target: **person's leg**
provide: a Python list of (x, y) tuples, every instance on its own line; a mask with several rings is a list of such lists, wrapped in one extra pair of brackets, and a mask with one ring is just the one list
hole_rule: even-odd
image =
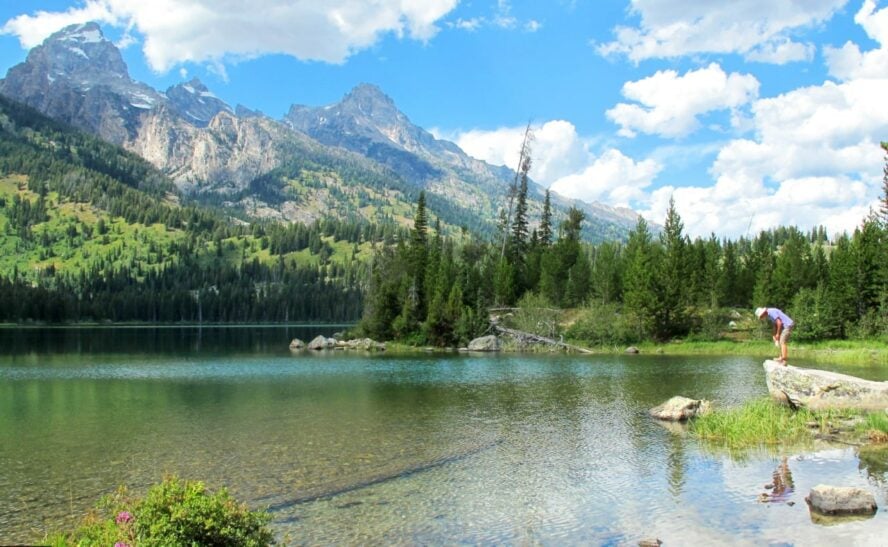
[(788, 352), (787, 343), (792, 330), (792, 328), (787, 328), (782, 331), (780, 338), (781, 354), (781, 359), (785, 365), (787, 358)]

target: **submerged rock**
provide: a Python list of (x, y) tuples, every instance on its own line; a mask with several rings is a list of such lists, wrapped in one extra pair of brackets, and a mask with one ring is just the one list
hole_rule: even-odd
[(305, 343), (301, 340), (297, 338), (296, 338), (291, 341), (291, 342), (289, 346), (290, 350), (294, 350), (296, 351), (301, 350), (305, 348)]
[(484, 351), (493, 352), (500, 351), (500, 342), (498, 337), (494, 335), (489, 335), (474, 339), (469, 343), (468, 348), (469, 351)]
[(704, 414), (711, 409), (711, 402), (704, 400), (696, 400), (680, 396), (676, 396), (649, 411), (650, 416), (660, 420), (677, 421), (681, 421), (689, 419), (696, 416)]
[(827, 485), (816, 485), (810, 492), (809, 496), (805, 498), (812, 510), (828, 515), (855, 515), (876, 513), (877, 508), (875, 497), (868, 491), (854, 487), (839, 487)]
[(768, 359), (763, 365), (766, 373), (766, 382), (770, 395), (775, 399), (789, 404), (794, 407), (805, 407), (813, 409), (836, 408), (850, 408), (872, 410), (888, 408), (888, 382), (877, 382), (827, 371), (799, 368), (782, 364)]

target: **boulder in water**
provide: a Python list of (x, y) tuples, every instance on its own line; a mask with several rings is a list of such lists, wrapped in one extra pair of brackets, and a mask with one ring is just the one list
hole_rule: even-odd
[(494, 335), (489, 335), (474, 339), (469, 343), (468, 348), (469, 351), (476, 351), (493, 352), (500, 351), (500, 343), (498, 337)]
[(650, 410), (648, 414), (657, 419), (671, 421), (684, 421), (696, 416), (701, 415), (709, 411), (711, 407), (711, 402), (703, 400), (696, 400), (681, 396), (675, 396), (662, 404)]
[(309, 350), (316, 350), (335, 349), (337, 341), (333, 338), (327, 338), (322, 335), (318, 335), (307, 346)]
[(869, 491), (854, 487), (839, 487), (821, 484), (813, 487), (806, 499), (812, 510), (828, 515), (840, 515), (871, 514), (876, 512), (877, 506), (874, 496)]

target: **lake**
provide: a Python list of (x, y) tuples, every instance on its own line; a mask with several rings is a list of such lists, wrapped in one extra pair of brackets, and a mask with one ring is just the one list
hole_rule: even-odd
[[(643, 538), (656, 537), (668, 544), (883, 544), (888, 528), (888, 460), (858, 457), (856, 448), (816, 445), (801, 449), (764, 449), (732, 454), (653, 421), (646, 410), (677, 394), (714, 400), (718, 406), (734, 406), (767, 393), (760, 359), (748, 357), (470, 355), (290, 354), (288, 340), (335, 332), (335, 327), (183, 328), (110, 328), (0, 329), (0, 543), (38, 542), (48, 530), (71, 525), (100, 497), (124, 483), (139, 492), (169, 473), (223, 487), (254, 508), (268, 507), (278, 539), (295, 544), (558, 544), (633, 545)], [(880, 509), (874, 518), (824, 525), (813, 522), (803, 497), (818, 483), (863, 487), (875, 493)], [(884, 380), (888, 373), (819, 365), (823, 368)], [(777, 473), (789, 487), (778, 495), (767, 488)]]

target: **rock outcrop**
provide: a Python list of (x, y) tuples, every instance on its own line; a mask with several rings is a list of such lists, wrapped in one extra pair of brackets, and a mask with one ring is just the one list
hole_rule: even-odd
[(711, 402), (704, 400), (697, 400), (688, 398), (681, 396), (675, 396), (662, 404), (650, 410), (649, 415), (659, 420), (674, 421), (684, 421), (707, 412), (711, 409)]
[(792, 366), (785, 366), (775, 361), (769, 360), (763, 364), (766, 374), (766, 381), (770, 395), (775, 399), (795, 407), (804, 407), (813, 409), (834, 408), (850, 408), (868, 410), (888, 409), (888, 382), (877, 382), (827, 371), (800, 368)]
[(820, 484), (814, 487), (810, 492), (809, 496), (805, 498), (812, 510), (828, 515), (863, 515), (875, 513), (878, 508), (873, 494), (868, 491), (854, 487), (839, 487)]
[[(307, 346), (307, 349), (316, 351), (325, 350), (352, 350), (375, 351), (386, 351), (386, 344), (375, 341), (369, 338), (346, 340), (338, 340), (334, 337), (327, 337), (320, 335), (310, 341)], [(290, 350), (297, 350), (302, 349), (302, 342), (295, 338), (290, 345)]]
[(343, 340), (336, 341), (336, 348), (339, 349), (353, 350), (374, 351), (385, 351), (386, 347), (385, 343), (378, 342), (368, 338), (361, 339)]
[(501, 349), (498, 337), (494, 335), (489, 335), (474, 339), (468, 344), (468, 351), (495, 352)]
[(337, 341), (333, 338), (328, 338), (322, 335), (318, 335), (318, 336), (311, 340), (307, 347), (309, 350), (320, 351), (320, 350), (333, 349), (336, 347)]
[(297, 338), (296, 338), (291, 341), (289, 348), (290, 350), (297, 351), (301, 350), (305, 348), (305, 343), (301, 340)]

